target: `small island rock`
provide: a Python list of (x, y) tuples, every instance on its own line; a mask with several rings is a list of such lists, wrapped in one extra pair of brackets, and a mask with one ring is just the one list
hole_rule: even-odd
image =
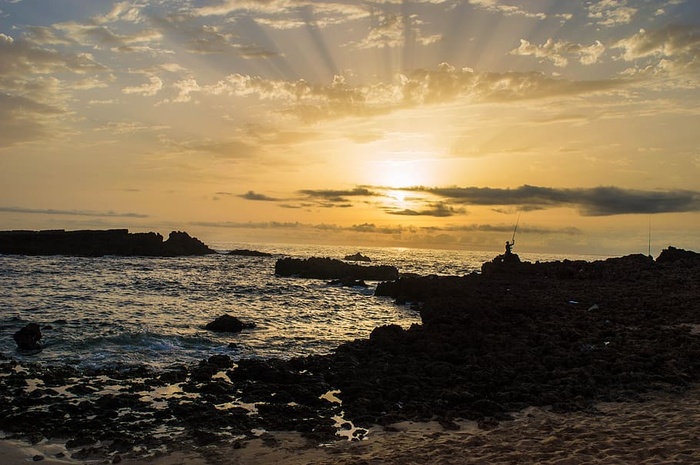
[(255, 327), (255, 323), (245, 323), (235, 317), (226, 314), (217, 318), (205, 326), (205, 329), (216, 332), (225, 332), (236, 333), (242, 331), (243, 329), (247, 329)]
[(40, 326), (35, 323), (30, 323), (12, 335), (17, 345), (19, 350), (26, 351), (40, 351), (42, 348), (40, 342), (39, 342), (42, 337)]
[(340, 260), (325, 258), (312, 257), (307, 259), (302, 259), (286, 258), (277, 260), (275, 267), (275, 275), (284, 277), (297, 276), (302, 278), (323, 279), (337, 279), (372, 280), (380, 281), (393, 280), (397, 279), (400, 275), (396, 267), (385, 265), (373, 265), (371, 266), (346, 263)]
[(351, 255), (346, 255), (343, 260), (350, 261), (356, 261), (371, 262), (371, 259), (367, 256), (366, 256), (359, 252), (356, 253)]
[(271, 257), (272, 255), (271, 253), (263, 252), (255, 250), (243, 249), (236, 249), (229, 252), (228, 251), (228, 255), (244, 256), (257, 257)]

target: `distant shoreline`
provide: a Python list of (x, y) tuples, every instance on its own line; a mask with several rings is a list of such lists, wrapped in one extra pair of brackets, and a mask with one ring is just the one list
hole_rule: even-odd
[(164, 241), (161, 234), (152, 232), (144, 233), (131, 233), (126, 229), (109, 229), (107, 230), (48, 230), (30, 231), (24, 230), (0, 231), (0, 254), (13, 255), (48, 256), (52, 255), (81, 256), (89, 257), (110, 255), (121, 256), (159, 256), (166, 257), (204, 255), (218, 253), (186, 232), (174, 231), (170, 233), (168, 239)]

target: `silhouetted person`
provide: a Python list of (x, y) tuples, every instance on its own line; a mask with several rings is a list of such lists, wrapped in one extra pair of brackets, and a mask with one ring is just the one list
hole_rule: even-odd
[(505, 244), (505, 250), (506, 255), (510, 255), (512, 252), (512, 248), (514, 245), (514, 239), (512, 242), (506, 241)]

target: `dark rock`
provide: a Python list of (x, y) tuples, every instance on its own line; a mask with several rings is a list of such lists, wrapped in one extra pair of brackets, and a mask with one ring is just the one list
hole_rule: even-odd
[(277, 260), (275, 267), (275, 274), (283, 277), (296, 276), (303, 278), (328, 279), (356, 279), (382, 281), (393, 280), (399, 277), (398, 271), (395, 267), (386, 265), (374, 266), (366, 266), (346, 263), (342, 261), (328, 258), (321, 258), (313, 257), (308, 259), (300, 259), (286, 258)]
[(220, 371), (217, 367), (212, 365), (205, 364), (201, 365), (192, 371), (191, 376), (191, 380), (198, 382), (206, 382), (210, 380), (214, 374)]
[(13, 337), (20, 351), (40, 351), (42, 348), (40, 342), (42, 335), (39, 324), (34, 323), (30, 323), (16, 332)]
[(169, 256), (188, 256), (214, 254), (216, 252), (197, 239), (190, 236), (186, 232), (174, 231), (169, 234), (169, 238), (163, 244), (163, 250), (162, 255)]
[(491, 262), (487, 262), (483, 264), (481, 270), (483, 274), (494, 273), (511, 273), (521, 271), (521, 263), (519, 255), (508, 252), (494, 258)]
[(371, 262), (371, 259), (367, 256), (364, 255), (359, 252), (356, 253), (351, 255), (345, 255), (344, 260), (350, 261), (354, 261)]
[(191, 435), (195, 441), (197, 445), (202, 446), (214, 443), (219, 439), (218, 435), (209, 431), (198, 429), (191, 432)]
[(700, 259), (700, 254), (692, 251), (688, 251), (683, 249), (679, 249), (672, 246), (667, 247), (669, 248), (663, 250), (657, 258), (656, 261), (658, 263), (672, 263), (681, 260), (696, 260)]
[(226, 314), (217, 318), (205, 326), (205, 329), (216, 332), (225, 332), (236, 333), (246, 329), (255, 328), (255, 323), (245, 323), (235, 317)]
[(271, 257), (273, 254), (254, 250), (242, 249), (236, 249), (229, 252), (228, 251), (228, 255), (244, 256), (257, 257)]
[(144, 233), (129, 233), (127, 229), (112, 229), (110, 230), (90, 230), (74, 231), (56, 230), (34, 231), (0, 231), (0, 254), (41, 255), (94, 256), (112, 255), (121, 256), (171, 256), (212, 254), (217, 253), (197, 239), (191, 237), (185, 232), (171, 232), (167, 241), (163, 241), (163, 236), (154, 232)]
[(231, 358), (227, 355), (213, 355), (207, 360), (207, 364), (212, 365), (218, 368), (222, 369), (226, 368), (230, 368), (233, 366), (233, 362)]
[(187, 377), (187, 371), (183, 369), (177, 369), (175, 370), (166, 371), (159, 375), (159, 379), (164, 382), (169, 384), (173, 384), (185, 381)]

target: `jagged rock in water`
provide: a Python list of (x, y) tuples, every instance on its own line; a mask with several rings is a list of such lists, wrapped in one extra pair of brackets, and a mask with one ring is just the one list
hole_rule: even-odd
[(30, 323), (16, 332), (13, 336), (13, 338), (17, 344), (19, 350), (24, 351), (40, 351), (42, 348), (40, 342), (42, 335), (39, 324), (34, 323)]
[(236, 317), (225, 314), (217, 318), (205, 326), (205, 329), (216, 332), (225, 332), (236, 333), (241, 331), (244, 329), (249, 329), (255, 327), (255, 323), (245, 323)]
[(384, 265), (366, 266), (346, 263), (342, 261), (328, 258), (321, 258), (313, 257), (308, 259), (304, 259), (284, 258), (277, 261), (275, 267), (275, 274), (279, 276), (296, 276), (304, 278), (329, 279), (341, 279), (346, 278), (358, 280), (370, 280), (381, 281), (398, 279), (399, 275), (398, 270), (392, 266)]
[(273, 254), (254, 250), (242, 249), (236, 249), (229, 252), (228, 251), (228, 255), (244, 256), (259, 257), (271, 257)]
[(366, 256), (359, 252), (356, 253), (351, 255), (345, 255), (344, 260), (350, 261), (354, 261), (371, 262), (371, 259), (367, 256)]

